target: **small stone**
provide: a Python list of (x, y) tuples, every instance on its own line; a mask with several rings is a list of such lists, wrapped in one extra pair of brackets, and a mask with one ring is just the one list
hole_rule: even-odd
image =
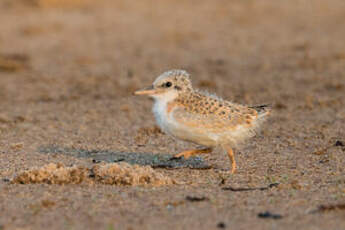
[(268, 218), (277, 219), (281, 219), (282, 217), (282, 215), (278, 214), (274, 214), (267, 211), (266, 212), (260, 213), (258, 215), (259, 218), (263, 218), (267, 219)]
[(335, 146), (343, 146), (341, 147), (345, 146), (345, 145), (342, 141), (338, 140), (337, 140), (335, 144)]
[(226, 224), (224, 222), (220, 222), (217, 224), (217, 228), (224, 229), (226, 228)]

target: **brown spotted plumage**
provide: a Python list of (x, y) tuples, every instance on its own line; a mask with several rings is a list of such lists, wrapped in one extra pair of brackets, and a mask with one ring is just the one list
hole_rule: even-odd
[(219, 146), (227, 151), (232, 167), (231, 173), (235, 173), (236, 165), (232, 148), (237, 146), (249, 138), (255, 135), (255, 132), (270, 112), (270, 107), (266, 105), (252, 106), (246, 106), (226, 101), (214, 95), (203, 92), (193, 89), (189, 74), (183, 70), (172, 70), (164, 73), (155, 80), (152, 86), (146, 88), (135, 92), (136, 95), (146, 94), (154, 98), (155, 102), (153, 107), (153, 111), (158, 124), (163, 131), (177, 138), (187, 141), (193, 142), (208, 147), (203, 149), (185, 151), (174, 156), (187, 158), (193, 155), (211, 152), (213, 148)]

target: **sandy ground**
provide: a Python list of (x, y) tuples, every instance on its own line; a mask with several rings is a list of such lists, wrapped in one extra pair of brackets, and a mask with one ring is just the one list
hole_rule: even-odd
[[(1, 0), (0, 8), (0, 229), (257, 229), (345, 229), (345, 57), (345, 2), (341, 0), (256, 1), (252, 0), (188, 1), (101, 1), (97, 3), (72, 0)], [(188, 70), (196, 87), (214, 92), (227, 99), (246, 104), (274, 103), (274, 112), (260, 134), (235, 153), (239, 169), (236, 175), (227, 175), (228, 159), (221, 151), (191, 161), (179, 163), (177, 168), (154, 167), (154, 173), (180, 182), (168, 185), (123, 186), (98, 183), (32, 184), (11, 183), (12, 179), (23, 171), (53, 163), (89, 169), (105, 162), (139, 159), (142, 165), (153, 164), (154, 160), (196, 146), (175, 140), (157, 130), (151, 111), (152, 101), (131, 95), (135, 89), (149, 85), (157, 75), (171, 68), (182, 68)], [(266, 211), (274, 215), (263, 219)]]

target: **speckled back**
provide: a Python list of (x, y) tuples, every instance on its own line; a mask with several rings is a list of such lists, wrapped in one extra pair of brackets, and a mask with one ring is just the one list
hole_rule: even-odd
[(250, 124), (252, 120), (256, 118), (258, 114), (256, 110), (242, 105), (232, 103), (228, 101), (223, 100), (214, 96), (206, 95), (202, 93), (198, 92), (187, 94), (181, 94), (176, 100), (177, 103), (182, 105), (185, 111), (195, 115), (198, 114), (203, 115), (206, 117), (211, 115), (217, 117), (221, 119), (230, 121), (236, 118), (237, 122), (243, 123), (246, 122)]

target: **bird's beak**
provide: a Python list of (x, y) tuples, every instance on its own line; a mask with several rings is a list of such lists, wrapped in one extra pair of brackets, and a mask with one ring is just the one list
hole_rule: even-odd
[(135, 95), (152, 95), (156, 93), (156, 91), (153, 87), (152, 84), (151, 86), (144, 88), (140, 90), (135, 91), (134, 94)]

